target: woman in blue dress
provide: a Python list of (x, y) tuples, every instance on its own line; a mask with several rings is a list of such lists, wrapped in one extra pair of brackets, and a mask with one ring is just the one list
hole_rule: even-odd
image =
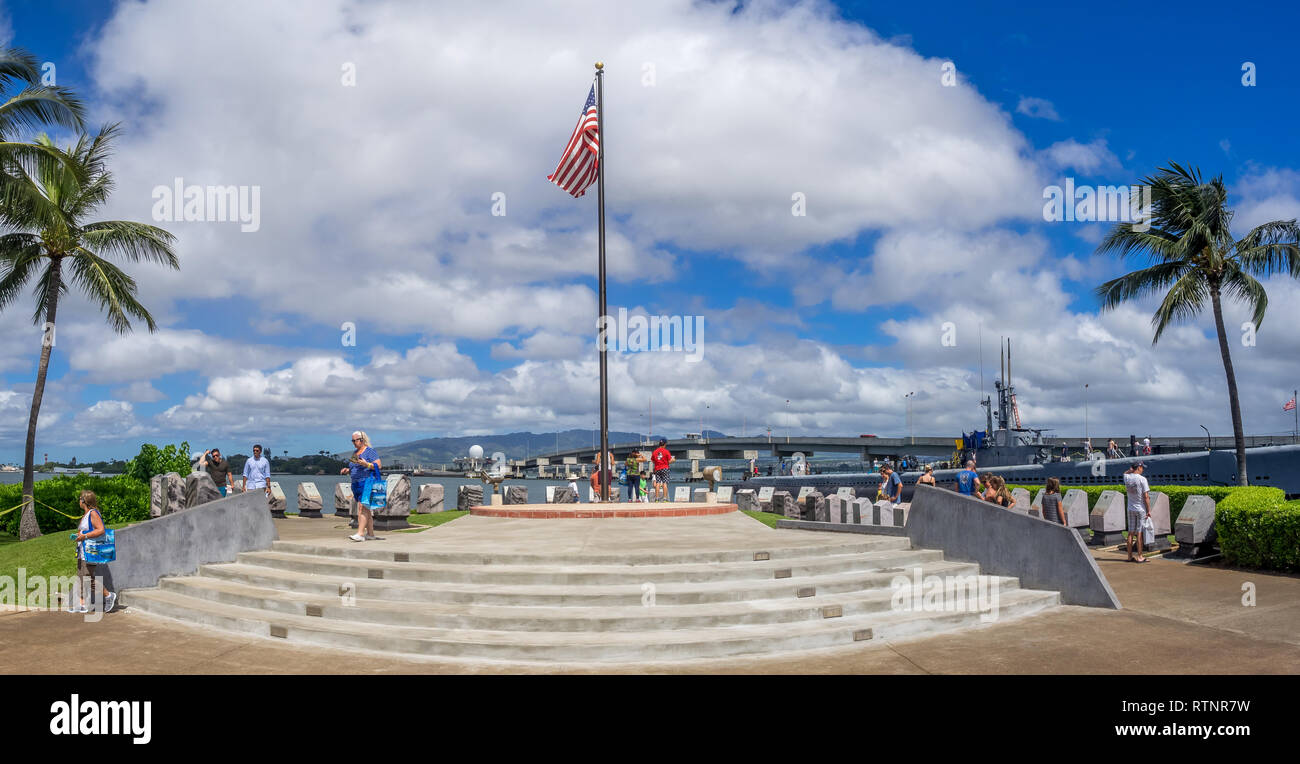
[(340, 473), (351, 473), (351, 487), (358, 511), (358, 525), (357, 532), (349, 538), (357, 542), (376, 539), (374, 532), (374, 522), (371, 508), (362, 502), (366, 477), (373, 477), (381, 466), (378, 454), (371, 446), (368, 436), (362, 431), (357, 431), (352, 434), (352, 442), (355, 452), (351, 458), (349, 467), (343, 468)]

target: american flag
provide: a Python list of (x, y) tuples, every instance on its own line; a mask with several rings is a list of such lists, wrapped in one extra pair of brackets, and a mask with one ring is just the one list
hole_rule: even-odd
[(1296, 398), (1294, 397), (1284, 404), (1283, 411), (1291, 411), (1296, 409)]
[(556, 169), (547, 179), (576, 198), (581, 197), (589, 186), (597, 180), (598, 170), (599, 128), (597, 114), (595, 87), (593, 86), (586, 101), (578, 123), (567, 145)]

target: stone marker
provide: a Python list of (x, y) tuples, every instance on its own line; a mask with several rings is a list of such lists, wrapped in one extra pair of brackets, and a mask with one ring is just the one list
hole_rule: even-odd
[(673, 501), (685, 503), (690, 502), (691, 498), (689, 486), (678, 486), (674, 488), (674, 494)]
[(882, 498), (873, 505), (872, 524), (880, 526), (894, 526), (899, 524), (895, 522), (895, 505), (891, 502)]
[(821, 493), (815, 490), (805, 496), (803, 504), (803, 513), (804, 519), (819, 522), (828, 522), (829, 518), (828, 513), (828, 507), (825, 496)]
[(515, 485), (504, 488), (504, 504), (510, 505), (523, 504), (528, 504), (528, 490), (527, 486)]
[(774, 491), (771, 496), (771, 512), (781, 515), (786, 518), (799, 519), (801, 514), (795, 501), (788, 491)]
[(1167, 495), (1158, 491), (1150, 491), (1149, 495), (1150, 501), (1149, 514), (1154, 525), (1154, 544), (1144, 544), (1144, 550), (1169, 550), (1173, 547), (1168, 538), (1172, 531), (1170, 520), (1170, 513), (1169, 499)]
[(222, 498), (219, 490), (207, 472), (193, 472), (186, 476), (184, 482), (184, 507), (188, 508)]
[(849, 501), (847, 510), (848, 516), (847, 522), (854, 524), (871, 524), (873, 513), (873, 503), (868, 497), (859, 497)]
[(806, 498), (810, 493), (814, 492), (814, 488), (811, 486), (801, 486), (795, 499), (802, 504)]
[(563, 504), (578, 503), (578, 496), (569, 486), (556, 486), (553, 495), (553, 503), (558, 504)]
[(409, 515), (411, 507), (411, 482), (409, 476), (402, 474), (391, 474), (386, 477), (387, 484), (386, 489), (387, 493), (385, 509), (375, 515), (378, 519), (379, 514), (400, 514), (404, 517)]
[(1065, 513), (1066, 525), (1075, 529), (1086, 541), (1089, 537), (1089, 511), (1086, 491), (1071, 488), (1067, 491), (1062, 501), (1062, 507)]
[(420, 485), (417, 502), (417, 512), (426, 514), (445, 511), (445, 490), (443, 484), (431, 483)]
[(170, 472), (163, 475), (154, 476), (151, 480), (151, 504), (150, 511), (151, 517), (161, 516), (179, 511), (185, 507), (185, 481), (177, 472)]
[(287, 504), (286, 498), (278, 481), (272, 481), (270, 484), (271, 492), (268, 507), (273, 517), (278, 518), (284, 518)]
[(1215, 502), (1209, 496), (1194, 495), (1187, 498), (1175, 524), (1174, 534), (1180, 546), (1173, 556), (1192, 558), (1204, 557), (1212, 553), (1217, 541), (1217, 534), (1214, 523), (1215, 519)]
[(826, 497), (826, 509), (828, 517), (828, 522), (835, 524), (845, 524), (845, 508), (849, 502), (840, 492)]
[(336, 517), (345, 518), (356, 516), (355, 502), (349, 482), (337, 483), (334, 494), (334, 501), (335, 513)]
[[(484, 504), (483, 496), (484, 492), (483, 486), (466, 484), (458, 487), (457, 504), (457, 509), (461, 511), (467, 511), (475, 506), (479, 506)], [(575, 495), (573, 502), (577, 500)]]
[(1039, 516), (1041, 517), (1042, 499), (1045, 493), (1046, 489), (1045, 487), (1039, 489), (1035, 494), (1033, 499), (1030, 505), (1032, 508), (1036, 508), (1040, 510)]
[(242, 477), (238, 477), (233, 480), (233, 485), (235, 493), (241, 493), (245, 491), (245, 486), (246, 480)]
[(299, 517), (320, 518), (323, 505), (322, 499), (314, 482), (302, 482), (297, 489), (297, 499)]
[[(1031, 497), (1029, 493), (1026, 489), (1017, 487), (1011, 490), (1011, 495), (1015, 502), (1015, 505), (1012, 510), (1022, 514), (1030, 514)], [(1042, 516), (1040, 511), (1039, 516)]]
[(841, 487), (837, 489), (836, 495), (846, 500), (856, 498), (855, 490), (851, 487)]
[(546, 488), (546, 503), (554, 503), (554, 493), (557, 486), (549, 485)]
[(719, 503), (733, 503), (733, 486), (720, 486), (716, 492), (715, 501)]
[(745, 512), (754, 511), (761, 511), (757, 496), (753, 489), (741, 489), (736, 492), (735, 501), (739, 511)]
[(708, 494), (709, 492), (707, 488), (697, 488), (692, 491), (692, 496), (691, 500), (695, 502), (709, 502)]
[(1126, 527), (1126, 494), (1111, 490), (1105, 490), (1100, 496), (1090, 512), (1089, 525), (1093, 533), (1090, 544), (1096, 546), (1110, 545), (1125, 542), (1123, 532)]

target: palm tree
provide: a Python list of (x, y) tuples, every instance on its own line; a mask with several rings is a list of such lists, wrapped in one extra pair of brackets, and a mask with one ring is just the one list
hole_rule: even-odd
[(1239, 485), (1249, 484), (1238, 391), (1222, 312), (1223, 295), (1247, 303), (1252, 309), (1255, 330), (1261, 325), (1268, 302), (1264, 287), (1256, 278), (1282, 271), (1300, 279), (1300, 230), (1295, 220), (1270, 222), (1257, 226), (1240, 239), (1234, 239), (1229, 227), (1234, 213), (1227, 206), (1227, 192), (1221, 175), (1205, 183), (1199, 170), (1173, 163), (1143, 181), (1152, 188), (1150, 230), (1139, 230), (1131, 223), (1118, 223), (1097, 248), (1098, 253), (1117, 252), (1121, 257), (1142, 254), (1151, 265), (1106, 282), (1095, 290), (1107, 311), (1127, 301), (1163, 293), (1163, 298), (1152, 319), (1154, 346), (1171, 321), (1192, 319), (1201, 313), (1208, 299), (1212, 309), (1227, 383), (1236, 449)]
[[(82, 134), (76, 145), (61, 151), (44, 134), (34, 144), (42, 149), (28, 168), (13, 162), (8, 168), (26, 192), (6, 198), (3, 221), (9, 232), (0, 237), (0, 311), (16, 301), (26, 284), (36, 277), (34, 324), (46, 323), (47, 338), (56, 321), (58, 301), (71, 284), (101, 306), (114, 330), (121, 334), (131, 330), (131, 317), (144, 321), (152, 333), (157, 327), (152, 315), (136, 300), (136, 282), (103, 255), (133, 263), (145, 260), (179, 269), (179, 264), (171, 248), (175, 237), (162, 229), (142, 223), (124, 221), (82, 222), (106, 201), (114, 185), (105, 163), (118, 126), (108, 125), (92, 138)], [(34, 481), (33, 458), (37, 423), (53, 342), (43, 340), (27, 435), (20, 538), (25, 540), (40, 534), (31, 499)]]

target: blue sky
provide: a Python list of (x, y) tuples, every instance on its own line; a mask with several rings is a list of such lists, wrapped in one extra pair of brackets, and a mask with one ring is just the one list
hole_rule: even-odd
[[(1031, 424), (1082, 435), (1082, 383), (1090, 382), (1090, 426), (1116, 437), (1135, 428), (1165, 436), (1226, 429), (1228, 405), (1210, 323), (1202, 320), (1150, 347), (1149, 304), (1101, 315), (1091, 290), (1122, 267), (1093, 253), (1103, 224), (1046, 223), (1040, 216), (1042, 187), (1071, 176), (1077, 184), (1127, 185), (1174, 159), (1226, 177), (1242, 226), (1298, 214), (1294, 8), (1239, 15), (1208, 4), (1147, 3), (1112, 16), (1045, 4), (756, 3), (744, 7), (658, 2), (636, 17), (596, 4), (556, 3), (559, 16), (601, 6), (588, 24), (543, 44), (535, 7), (458, 8), (396, 3), (232, 4), (223, 11), (174, 3), (5, 3), (12, 42), (57, 65), (58, 79), (85, 98), (95, 123), (122, 119), (126, 133), (118, 150), (119, 191), (104, 216), (150, 220), (152, 187), (172, 181), (259, 185), (264, 209), (261, 231), (238, 235), (230, 223), (156, 223), (177, 234), (181, 274), (134, 272), (164, 331), (112, 339), (78, 295), (70, 293), (51, 367), (38, 450), (61, 460), (131, 456), (142, 441), (241, 444), (258, 440), (295, 453), (342, 448), (355, 426), (384, 442), (434, 436), (594, 425), (594, 192), (575, 202), (546, 182), (589, 86), (590, 58), (607, 60), (610, 306), (704, 318), (708, 333), (703, 364), (672, 354), (618, 355), (611, 428), (634, 431), (652, 398), (657, 431), (688, 431), (708, 404), (711, 429), (890, 434), (904, 430), (902, 394), (917, 389), (917, 431), (954, 434), (980, 425), (978, 336), (982, 335), (986, 384), (994, 376), (997, 335), (1014, 337), (1022, 405)], [(1298, 344), (1278, 331), (1298, 318), (1295, 284), (1278, 279), (1258, 346), (1237, 348), (1248, 432), (1290, 431), (1280, 407), (1297, 381), (1290, 364)], [(0, 461), (19, 460), (38, 344), (24, 304), (0, 316), (10, 340), (0, 351)], [(504, 220), (488, 219), (489, 196), (500, 189), (510, 201)], [(357, 62), (357, 88), (339, 88), (339, 63)], [(789, 215), (794, 192), (807, 193), (807, 218)], [(936, 341), (945, 321), (958, 327), (956, 348)], [(355, 347), (340, 344), (342, 321), (359, 325)], [(942, 64), (954, 64), (957, 86), (941, 89)], [(1243, 87), (1243, 63), (1254, 63), (1257, 84)]]

